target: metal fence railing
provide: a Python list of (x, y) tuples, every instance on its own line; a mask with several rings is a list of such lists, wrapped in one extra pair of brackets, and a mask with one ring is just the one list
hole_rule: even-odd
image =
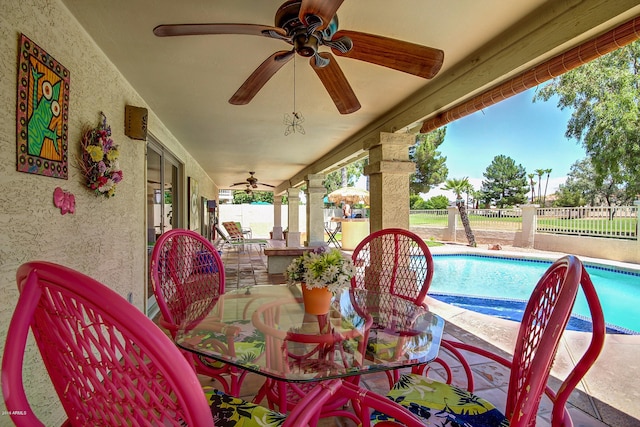
[[(537, 208), (533, 219), (536, 233), (545, 233), (601, 237), (625, 239), (638, 239), (638, 206), (615, 206), (613, 207), (591, 207)], [(522, 231), (522, 209), (467, 209), (471, 230), (506, 231)], [(415, 226), (421, 226), (450, 227), (449, 223), (448, 210), (410, 210), (410, 225)], [(463, 227), (460, 216), (455, 214), (456, 228), (460, 229)]]
[[(480, 230), (519, 231), (522, 229), (522, 209), (468, 209), (467, 212), (471, 228)], [(462, 227), (461, 219), (458, 215), (457, 220), (457, 227)]]
[[(519, 231), (522, 227), (522, 211), (519, 209), (466, 209), (472, 229), (483, 230), (496, 230)], [(448, 227), (448, 212), (445, 208), (440, 210), (410, 210), (410, 225), (423, 225)], [(457, 226), (460, 230), (463, 226), (459, 215), (456, 215)]]
[(445, 228), (448, 226), (448, 211), (445, 209), (431, 209), (427, 210), (410, 210), (410, 225), (418, 225), (441, 226)]
[(587, 236), (608, 237), (627, 239), (636, 239), (638, 223), (638, 206), (615, 206), (613, 207), (589, 207), (567, 208), (537, 208), (537, 215), (536, 232), (543, 233), (567, 234)]

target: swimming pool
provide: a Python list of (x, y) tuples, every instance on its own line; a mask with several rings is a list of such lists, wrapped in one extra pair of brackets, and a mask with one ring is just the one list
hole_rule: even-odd
[[(548, 260), (504, 257), (470, 254), (434, 254), (434, 274), (428, 295), (446, 302), (484, 313), (519, 321), (522, 315), (522, 311), (536, 283), (552, 262)], [(604, 265), (597, 265), (584, 262), (585, 266), (594, 284), (602, 305), (605, 319), (611, 332), (628, 333), (640, 333), (640, 316), (637, 311), (640, 306), (640, 271), (628, 271)], [(573, 324), (579, 324), (581, 319), (589, 319), (590, 315), (584, 294), (579, 290), (573, 313), (578, 319), (572, 319)], [(573, 329), (583, 329), (579, 325)]]

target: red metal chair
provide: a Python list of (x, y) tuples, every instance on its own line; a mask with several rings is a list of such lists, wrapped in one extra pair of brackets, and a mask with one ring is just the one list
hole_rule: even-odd
[(419, 305), (423, 305), (433, 276), (433, 260), (429, 249), (422, 238), (407, 230), (396, 228), (388, 228), (372, 233), (359, 243), (352, 254), (352, 258), (357, 272), (352, 279), (352, 288), (380, 289), (389, 293), (409, 300)]
[(414, 427), (423, 426), (423, 420), (413, 414), (405, 408), (383, 396), (349, 382), (337, 379), (324, 382), (310, 390), (305, 397), (290, 413), (284, 423), (282, 427), (302, 427), (315, 425), (314, 417), (318, 410), (329, 401), (338, 397), (349, 399), (354, 403), (354, 410), (362, 422), (358, 424), (364, 427), (371, 426), (369, 416), (371, 408), (393, 417), (394, 421), (384, 422), (378, 422), (377, 427)]
[(18, 268), (17, 279), (20, 296), (8, 329), (2, 364), (1, 383), (6, 407), (14, 423), (20, 427), (45, 426), (33, 412), (25, 393), (23, 382), (23, 360), (30, 327), (51, 380), (68, 418), (64, 425), (81, 426), (100, 425), (181, 426), (186, 425), (212, 427), (218, 422), (228, 426), (239, 422), (252, 422), (256, 425), (279, 425), (285, 416), (215, 391), (204, 392), (192, 367), (173, 343), (150, 319), (112, 290), (79, 272), (48, 262), (30, 262)]
[[(433, 276), (433, 260), (429, 249), (422, 238), (408, 230), (397, 228), (387, 228), (370, 234), (358, 244), (352, 255), (356, 272), (352, 280), (352, 288), (380, 290), (384, 293), (401, 297), (418, 305), (423, 305)], [(388, 319), (394, 319), (393, 308), (386, 300), (380, 300), (377, 309), (384, 315), (380, 318), (385, 319), (384, 313), (388, 311)], [(386, 371), (390, 387), (399, 379), (398, 371)], [(370, 332), (375, 335), (375, 328)]]
[[(253, 324), (263, 332), (267, 343), (265, 356), (268, 364), (281, 370), (300, 369), (304, 370), (304, 366), (320, 365), (331, 371), (331, 365), (344, 363), (344, 353), (337, 362), (334, 358), (334, 352), (343, 353), (342, 347), (346, 340), (359, 349), (357, 354), (363, 355), (366, 337), (361, 336), (359, 331), (354, 330), (351, 334), (343, 335), (334, 333), (326, 316), (310, 316), (308, 326), (317, 327), (317, 334), (302, 334), (295, 331), (282, 331), (275, 326), (280, 323), (279, 301), (258, 308), (252, 315)], [(290, 412), (317, 386), (318, 382), (289, 382), (268, 378), (254, 400), (256, 404), (266, 397), (270, 408), (274, 409), (276, 404), (281, 412)], [(357, 425), (362, 421), (347, 406), (351, 398), (343, 395), (332, 395), (323, 400), (321, 405), (313, 406), (313, 414), (310, 418), (311, 425), (316, 425), (319, 418), (338, 417), (350, 418)], [(359, 378), (353, 375), (340, 381), (356, 384), (359, 382)], [(367, 330), (371, 321), (362, 327)]]
[[(590, 278), (579, 259), (573, 256), (565, 256), (554, 263), (539, 280), (528, 302), (518, 335), (513, 360), (508, 360), (483, 349), (465, 343), (449, 342), (452, 348), (479, 354), (510, 368), (510, 376), (505, 413), (506, 417), (501, 414), (488, 402), (472, 394), (473, 388), (472, 378), (467, 378), (470, 385), (468, 390), (437, 382), (416, 374), (404, 374), (387, 396), (424, 418), (429, 418), (429, 426), (442, 421), (468, 423), (463, 425), (505, 425), (508, 420), (510, 427), (535, 425), (539, 403), (544, 393), (553, 401), (552, 427), (573, 426), (571, 418), (565, 406), (568, 397), (596, 360), (604, 344), (605, 326), (601, 306)], [(546, 385), (562, 334), (568, 322), (575, 300), (579, 284), (581, 285), (589, 306), (593, 325), (593, 330), (588, 348), (556, 392)], [(379, 418), (375, 419), (386, 420), (385, 415)], [(465, 369), (468, 376), (472, 370)], [(495, 424), (486, 424), (489, 419)]]
[[(159, 322), (161, 326), (167, 329), (174, 339), (180, 324), (185, 320), (187, 308), (196, 301), (204, 307), (209, 303), (213, 304), (225, 290), (225, 274), (223, 264), (218, 252), (207, 239), (195, 232), (183, 229), (173, 229), (161, 235), (153, 249), (150, 266), (151, 280), (155, 297), (162, 316)], [(211, 360), (194, 356), (188, 352), (183, 352), (188, 359), (193, 361), (197, 373), (212, 377), (221, 384), (225, 392), (238, 396), (240, 384), (240, 378), (230, 366)]]

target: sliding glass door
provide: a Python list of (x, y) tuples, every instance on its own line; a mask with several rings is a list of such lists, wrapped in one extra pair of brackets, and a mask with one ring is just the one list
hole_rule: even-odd
[[(151, 138), (147, 144), (147, 182), (146, 189), (147, 213), (146, 222), (148, 247), (147, 248), (147, 265), (148, 267), (153, 247), (159, 236), (170, 229), (180, 227), (182, 222), (180, 205), (184, 197), (181, 193), (180, 180), (182, 165), (157, 142)], [(146, 292), (147, 299), (146, 310), (147, 315), (151, 317), (157, 312), (157, 305), (153, 293), (152, 285), (149, 277)]]

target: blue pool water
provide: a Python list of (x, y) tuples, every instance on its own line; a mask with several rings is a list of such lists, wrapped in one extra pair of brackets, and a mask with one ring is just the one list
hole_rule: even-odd
[[(428, 295), (455, 305), (483, 313), (519, 321), (525, 304), (538, 280), (550, 265), (551, 261), (496, 257), (477, 255), (434, 255), (434, 275)], [(623, 333), (640, 333), (640, 272), (620, 270), (611, 267), (585, 264), (586, 268), (593, 282), (601, 302), (606, 323), (610, 326), (609, 331)], [(586, 330), (584, 319), (588, 320), (590, 316), (585, 297), (580, 289), (573, 312), (574, 316), (570, 325), (573, 329)]]

